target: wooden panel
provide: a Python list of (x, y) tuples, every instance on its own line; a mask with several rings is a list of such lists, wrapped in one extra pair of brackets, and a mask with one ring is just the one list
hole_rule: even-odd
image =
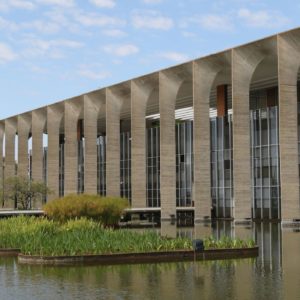
[(226, 115), (227, 113), (227, 85), (221, 85), (217, 86), (217, 115), (218, 117), (222, 117)]

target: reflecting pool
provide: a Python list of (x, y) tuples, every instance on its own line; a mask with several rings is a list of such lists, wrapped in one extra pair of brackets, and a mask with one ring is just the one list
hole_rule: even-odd
[(194, 228), (177, 228), (169, 224), (162, 224), (161, 232), (170, 236), (182, 235), (197, 238), (212, 234), (219, 237), (225, 234), (244, 238), (253, 237), (260, 247), (260, 256), (255, 259), (249, 259), (203, 262), (166, 263), (135, 265), (93, 266), (59, 267), (18, 265), (16, 260), (11, 258), (0, 258), (0, 299), (133, 299), (275, 299), (300, 299), (300, 232), (294, 229), (281, 229), (281, 224), (271, 223), (261, 223), (245, 226), (235, 226), (229, 222), (218, 222), (210, 226), (198, 225)]

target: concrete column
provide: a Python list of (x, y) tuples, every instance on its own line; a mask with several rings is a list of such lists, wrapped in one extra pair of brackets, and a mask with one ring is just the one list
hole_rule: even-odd
[[(15, 176), (16, 167), (15, 163), (15, 142), (17, 126), (17, 121), (14, 117), (10, 119), (6, 119), (5, 122), (5, 169), (4, 178), (6, 179)], [(15, 205), (12, 201), (6, 201), (4, 204), (4, 208), (14, 209)]]
[(296, 32), (289, 32), (289, 33), (278, 36), (278, 70), (279, 92), (279, 133), (280, 155), (281, 195), (281, 216), (283, 220), (300, 219), (299, 195), (298, 146), (298, 134), (297, 130), (298, 126), (297, 101), (297, 79), (300, 63), (300, 34)]
[(250, 152), (250, 124), (249, 101), (249, 94), (251, 79), (258, 65), (265, 58), (276, 51), (276, 44), (273, 39), (263, 41), (237, 48), (232, 50), (232, 96), (233, 118), (233, 171), (234, 203), (235, 205), (234, 216), (236, 220), (241, 220), (247, 218), (251, 218), (251, 203), (252, 199), (251, 192), (251, 175)]
[(232, 52), (232, 96), (233, 118), (233, 169), (234, 203), (235, 207), (234, 216), (236, 220), (243, 219), (251, 217), (251, 176), (250, 153), (250, 132), (249, 101), (249, 93), (251, 78), (254, 71), (254, 68), (241, 51), (233, 49)]
[[(0, 125), (0, 187), (2, 190), (3, 186), (3, 181), (4, 177), (3, 170), (3, 145), (4, 137), (5, 127), (4, 123), (1, 122)], [(0, 205), (1, 207), (1, 203)]]
[(52, 192), (48, 197), (48, 201), (57, 198), (59, 195), (59, 139), (60, 127), (64, 111), (63, 105), (59, 105), (55, 106), (47, 106), (47, 123), (48, 141), (47, 174), (48, 181), (47, 183), (48, 187)]
[(36, 110), (32, 112), (32, 176), (33, 180), (38, 181), (42, 181), (43, 179), (43, 137), (44, 129), (46, 121), (46, 115), (44, 110)]
[(146, 137), (146, 123), (145, 119), (146, 113), (147, 102), (149, 98), (151, 90), (148, 86), (143, 86), (142, 83), (134, 79), (131, 83), (131, 138), (132, 136), (131, 145), (132, 157), (131, 164), (132, 172), (131, 170), (132, 188), (132, 207), (137, 208), (142, 208), (146, 207)]
[(31, 121), (31, 116), (29, 115), (19, 115), (18, 118), (18, 176), (24, 177), (28, 177), (29, 166), (28, 153), (28, 141), (30, 129)]
[(88, 95), (84, 95), (84, 128), (85, 148), (84, 171), (84, 181), (85, 193), (93, 194), (97, 194), (97, 121), (99, 112), (101, 105), (98, 101), (93, 101)]
[(181, 82), (178, 78), (167, 72), (159, 72), (159, 99), (160, 121), (160, 182), (161, 204), (161, 221), (170, 219), (171, 215), (176, 216), (176, 158), (175, 135), (175, 110), (176, 98)]
[(80, 113), (78, 104), (73, 101), (71, 102), (65, 102), (65, 110), (64, 114), (65, 118), (65, 151), (64, 155), (65, 159), (65, 171), (64, 190), (64, 194), (67, 195), (73, 193), (77, 193), (78, 175), (78, 134), (77, 129), (78, 121), (79, 113)]
[(193, 67), (193, 95), (194, 117), (194, 141), (193, 143), (194, 147), (193, 151), (194, 155), (194, 179), (193, 198), (195, 210), (195, 221), (200, 221), (211, 217), (211, 196), (210, 145), (210, 131), (209, 108), (210, 94), (215, 77), (221, 69), (214, 60), (201, 60), (198, 62), (194, 62)]
[(113, 196), (120, 197), (120, 113), (122, 104), (122, 100), (116, 95), (115, 95), (111, 89), (107, 88), (106, 91), (106, 190), (107, 196)]

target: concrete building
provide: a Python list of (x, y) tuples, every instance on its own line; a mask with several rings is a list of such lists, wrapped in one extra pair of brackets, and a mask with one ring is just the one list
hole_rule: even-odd
[[(258, 219), (276, 219), (287, 220), (300, 219), (299, 178), (299, 105), (300, 29), (295, 29), (244, 45), (98, 90), (15, 116), (0, 121), (0, 155), (5, 157), (0, 168), (1, 179), (16, 175), (30, 176), (35, 180), (44, 180), (54, 193), (48, 200), (71, 193), (86, 193), (126, 197), (130, 199), (133, 211), (160, 212), (162, 220), (190, 215), (197, 221), (211, 218)], [(6, 203), (4, 209), (13, 209), (13, 203)], [(40, 208), (43, 203), (33, 203), (34, 208)], [(17, 148), (17, 165), (15, 152)]]

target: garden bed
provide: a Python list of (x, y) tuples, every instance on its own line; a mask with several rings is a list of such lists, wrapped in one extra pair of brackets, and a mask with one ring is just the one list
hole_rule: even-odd
[(243, 258), (258, 257), (258, 247), (253, 247), (251, 248), (229, 249), (213, 249), (196, 252), (197, 251), (189, 250), (166, 251), (160, 252), (136, 253), (121, 253), (115, 254), (93, 255), (57, 256), (35, 256), (19, 254), (18, 257), (18, 262), (22, 264), (32, 264), (55, 265), (93, 264), (111, 265), (114, 264), (128, 264), (153, 263), (187, 261), (200, 260), (218, 260)]

